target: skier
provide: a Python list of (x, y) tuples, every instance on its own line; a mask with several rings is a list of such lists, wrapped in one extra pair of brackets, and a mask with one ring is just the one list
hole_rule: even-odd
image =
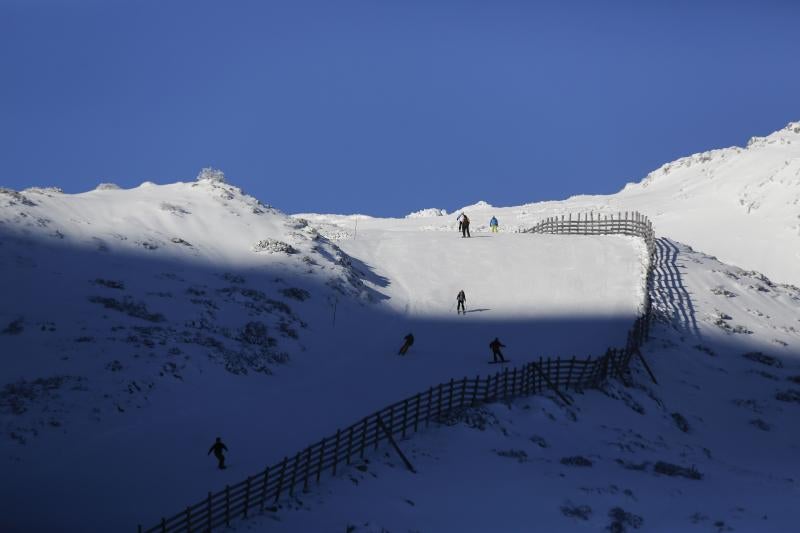
[(460, 219), (460, 228), (462, 233), (462, 237), (470, 237), (469, 227), (470, 221), (466, 214), (462, 213), (458, 218)]
[(506, 346), (500, 342), (497, 336), (489, 345), (492, 351), (493, 359), (493, 363), (502, 362), (507, 362), (499, 348)]
[(459, 314), (463, 311), (464, 314), (466, 314), (465, 306), (466, 298), (464, 290), (462, 288), (457, 295), (457, 314)]
[(225, 458), (222, 451), (227, 451), (226, 445), (221, 441), (220, 437), (217, 437), (215, 442), (209, 450), (207, 455), (210, 455), (213, 450), (214, 454), (218, 461), (218, 469), (225, 469)]
[(405, 355), (408, 349), (412, 346), (414, 342), (414, 338), (412, 333), (410, 333), (404, 337), (404, 343), (401, 347), (399, 351), (399, 355)]
[(491, 230), (494, 234), (498, 232), (498, 220), (493, 216), (490, 221), (490, 226)]

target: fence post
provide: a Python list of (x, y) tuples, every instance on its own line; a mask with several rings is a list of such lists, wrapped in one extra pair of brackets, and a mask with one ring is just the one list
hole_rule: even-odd
[(440, 383), (438, 387), (438, 398), (437, 417), (437, 421), (441, 421), (442, 403), (442, 389), (443, 385)]
[(348, 443), (347, 452), (346, 465), (350, 465), (351, 461), (352, 447), (353, 436), (354, 430), (354, 426), (350, 426), (349, 428), (348, 437)]
[(471, 405), (475, 405), (477, 401), (477, 394), (479, 385), (480, 377), (478, 374), (475, 379), (471, 403)]
[(338, 462), (338, 458), (340, 447), (340, 440), (341, 430), (337, 429), (334, 448), (334, 455), (332, 467), (332, 476), (336, 476), (336, 470)]
[(511, 398), (516, 397), (517, 393), (516, 394), (517, 376), (517, 368), (515, 367), (512, 372)]
[[(316, 483), (319, 484), (323, 465), (324, 454), (326, 442), (326, 440), (324, 437), (321, 442), (320, 452), (319, 455), (317, 472), (316, 477)], [(337, 434), (338, 436), (338, 429)]]
[(191, 518), (191, 507), (187, 505), (186, 509), (186, 513), (187, 533), (191, 533), (192, 529)]
[(243, 513), (243, 515), (246, 519), (248, 510), (250, 497), (251, 483), (251, 476), (248, 476), (246, 483), (245, 499)]
[(415, 409), (414, 428), (414, 432), (418, 432), (418, 427), (420, 412), (420, 407), (421, 399), (420, 394), (419, 392), (416, 396)]
[(528, 371), (528, 364), (525, 364), (520, 370), (520, 396), (526, 396), (529, 394)]
[(278, 485), (276, 490), (275, 501), (277, 503), (279, 499), (282, 490), (285, 477), (285, 472), (288, 460), (288, 457), (285, 457), (282, 463), (280, 472), (279, 477)]
[(376, 413), (376, 420), (375, 437), (375, 441), (374, 450), (377, 450), (379, 445), (379, 430), (379, 426), (377, 422), (379, 419), (379, 413)]
[(207, 527), (208, 531), (211, 531), (212, 525), (212, 492), (209, 490), (207, 498), (207, 507), (206, 511), (207, 517)]
[(555, 383), (557, 387), (560, 387), (561, 362), (561, 357), (557, 357), (555, 365), (556, 369), (556, 374)]
[(304, 478), (303, 493), (308, 492), (308, 483), (310, 467), (312, 452), (312, 448), (313, 447), (309, 446), (306, 451), (306, 458), (304, 472)]
[(162, 517), (161, 523), (161, 527), (162, 533), (166, 533), (166, 519)]
[(406, 434), (407, 419), (408, 403), (408, 399), (405, 399), (403, 405), (403, 409), (402, 430), (402, 437), (405, 438)]
[(226, 483), (225, 492), (225, 518), (226, 526), (230, 526), (230, 487)]
[(293, 493), (296, 482), (296, 476), (299, 465), (300, 458), (301, 452), (297, 452), (294, 463), (292, 468), (291, 479), (291, 483), (289, 489), (289, 495), (293, 497)]
[(448, 411), (448, 415), (452, 412), (453, 408), (454, 383), (454, 379), (451, 378), (449, 384), (449, 390)]
[(364, 450), (366, 446), (366, 438), (367, 430), (368, 418), (364, 418), (363, 423), (361, 441), (360, 454), (360, 458), (363, 459), (364, 454)]
[(463, 379), (462, 384), (462, 389), (460, 402), (459, 404), (459, 408), (463, 408), (465, 404), (467, 380), (467, 379), (466, 375)]
[[(263, 478), (261, 495), (260, 502), (260, 511), (264, 512), (263, 511), (267, 495), (267, 488), (269, 477), (269, 467), (266, 467)], [(209, 528), (210, 530), (210, 523)]]
[(429, 387), (427, 403), (426, 416), (426, 427), (430, 427), (429, 426), (431, 415), (432, 407), (432, 403), (433, 387)]

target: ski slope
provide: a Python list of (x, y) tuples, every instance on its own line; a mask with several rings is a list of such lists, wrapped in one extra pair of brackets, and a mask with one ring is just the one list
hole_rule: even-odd
[(572, 392), (573, 406), (566, 407), (552, 394), (474, 408), (442, 425), (399, 441), (399, 446), (417, 471), (412, 474), (389, 446), (345, 472), (261, 517), (237, 523), (233, 530), (250, 532), (343, 531), (377, 533), (385, 531), (610, 531), (698, 532), (719, 531), (782, 533), (796, 530), (794, 503), (800, 493), (800, 467), (796, 461), (800, 431), (796, 423), (800, 400), (800, 289), (771, 282), (765, 276), (730, 266), (674, 241), (659, 239), (652, 303), (661, 319), (644, 351), (659, 382), (654, 384), (638, 362), (633, 364), (634, 382), (630, 389), (613, 380), (598, 391)]
[[(427, 206), (403, 219), (380, 219), (364, 215), (284, 214), (225, 182), (220, 172), (204, 171), (196, 182), (119, 189), (109, 184), (71, 196), (54, 189), (0, 190), (0, 404), (0, 531), (119, 531), (154, 521), (283, 457), (389, 403), (447, 379), (487, 373), (488, 342), (498, 335), (515, 365), (543, 356), (595, 355), (621, 342), (644, 297), (644, 246), (633, 238), (529, 235), (517, 233), (545, 217), (591, 211), (604, 217), (638, 209), (651, 217), (662, 240), (653, 300), (662, 321), (645, 353), (660, 381), (656, 387), (640, 369), (630, 390), (612, 382), (600, 392), (588, 392), (567, 410), (545, 397), (489, 407), (465, 419), (401, 443), (421, 474), (411, 478), (389, 452), (265, 516), (236, 526), (247, 531), (508, 530), (529, 530), (532, 514), (545, 530), (790, 531), (800, 476), (796, 466), (800, 312), (797, 278), (800, 126), (793, 124), (739, 147), (697, 154), (668, 164), (613, 196), (588, 196), (501, 208), (480, 201), (451, 213)], [(219, 472), (206, 450), (218, 435), (229, 446), (229, 470)], [(702, 480), (658, 472), (659, 462), (702, 473)], [(470, 240), (458, 236), (456, 215), (465, 211), (472, 220)], [(417, 340), (406, 358), (396, 356), (403, 336), (412, 331)], [(455, 315), (455, 294), (466, 290), (468, 314)], [(500, 234), (489, 234), (490, 217), (500, 220)]]
[[(160, 518), (301, 448), (372, 411), (443, 380), (490, 371), (488, 343), (498, 335), (507, 346), (505, 354), (517, 364), (543, 356), (598, 354), (622, 341), (642, 301), (644, 247), (637, 239), (622, 237), (591, 238), (479, 232), (465, 240), (454, 231), (428, 231), (425, 220), (362, 220), (357, 235), (348, 236), (348, 227), (309, 223), (270, 208), (214, 175), (203, 174), (197, 182), (119, 190), (109, 186), (73, 196), (53, 190), (3, 191), (1, 216), (0, 289), (7, 298), (0, 311), (0, 346), (4, 355), (0, 388), (0, 457), (3, 467), (0, 498), (12, 511), (0, 517), (2, 531), (119, 531)], [(206, 452), (216, 436), (221, 436), (229, 449), (229, 468), (221, 473)], [(413, 331), (417, 341), (404, 359), (396, 354), (404, 334)], [(455, 315), (455, 295), (462, 287), (467, 293), (468, 314)]]

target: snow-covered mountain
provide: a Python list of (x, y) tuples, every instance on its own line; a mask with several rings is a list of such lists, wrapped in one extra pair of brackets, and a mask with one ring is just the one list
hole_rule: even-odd
[[(580, 195), (561, 201), (540, 202), (509, 207), (495, 207), (483, 201), (454, 210), (449, 217), (442, 209), (427, 209), (409, 214), (421, 229), (451, 231), (457, 226), (456, 216), (464, 211), (471, 217), (473, 230), (487, 231), (490, 217), (498, 216), (503, 231), (517, 231), (531, 226), (543, 218), (570, 213), (593, 213), (605, 215), (637, 210), (652, 219), (657, 234), (673, 238), (718, 257), (725, 262), (760, 272), (778, 281), (800, 285), (800, 122), (791, 122), (784, 128), (764, 137), (752, 137), (745, 148), (733, 147), (694, 154), (663, 165), (637, 183), (631, 183), (614, 195)], [(349, 227), (340, 216), (303, 214), (297, 216), (320, 222), (333, 222), (340, 229)], [(387, 221), (382, 227), (387, 228), (395, 222)]]
[[(638, 239), (618, 236), (533, 235), (519, 232), (545, 217), (589, 212), (602, 217), (636, 209), (653, 216), (660, 239), (653, 301), (661, 320), (644, 352), (660, 381), (655, 386), (638, 365), (631, 389), (615, 383), (581, 397), (567, 410), (546, 396), (490, 407), (401, 443), (421, 472), (413, 478), (382, 452), (307, 495), (299, 495), (264, 518), (239, 525), (247, 531), (528, 530), (534, 514), (546, 530), (787, 531), (800, 477), (795, 460), (800, 434), (792, 422), (800, 396), (800, 296), (797, 266), (800, 125), (795, 124), (748, 145), (700, 154), (669, 164), (616, 194), (500, 208), (481, 201), (454, 211), (423, 209), (401, 219), (319, 214), (286, 215), (226, 183), (221, 173), (205, 169), (195, 182), (121, 189), (109, 183), (75, 196), (52, 188), (0, 191), (0, 493), (2, 531), (118, 531), (153, 522), (298, 450), (377, 409), (449, 378), (487, 374), (488, 341), (499, 335), (515, 364), (547, 356), (595, 355), (621, 343), (644, 298), (646, 250)], [(219, 435), (229, 446), (229, 470), (217, 471), (205, 451)], [(472, 239), (458, 237), (456, 216), (464, 211), (471, 218)], [(397, 357), (398, 344), (410, 330), (417, 340), (406, 358)], [(455, 316), (455, 294), (466, 290), (468, 314)], [(488, 232), (492, 215), (500, 220), (500, 234)]]
[(698, 153), (666, 164), (649, 174), (640, 183), (630, 184), (617, 194), (607, 197), (576, 197), (566, 201), (563, 205), (583, 208), (637, 210), (646, 214), (653, 220), (657, 233), (671, 237), (744, 268), (762, 272), (774, 279), (800, 285), (800, 122), (794, 122), (765, 137), (752, 137), (744, 148), (733, 147)]
[[(0, 350), (3, 354), (0, 390), (0, 446), (4, 475), (0, 496), (16, 512), (0, 517), (1, 530), (120, 530), (196, 498), (197, 489), (236, 481), (251, 470), (316, 438), (319, 432), (351, 422), (371, 410), (457, 373), (486, 372), (485, 345), (498, 334), (519, 353), (596, 353), (621, 342), (641, 302), (643, 247), (635, 238), (613, 237), (601, 242), (587, 237), (566, 243), (553, 236), (510, 234), (466, 240), (449, 233), (425, 231), (426, 218), (392, 221), (361, 216), (339, 217), (341, 224), (315, 223), (287, 216), (249, 196), (209, 171), (194, 182), (121, 189), (107, 184), (87, 193), (69, 195), (54, 189), (2, 190), (0, 217)], [(236, 451), (230, 469), (220, 475), (205, 459), (205, 450), (218, 434)], [(398, 343), (410, 329), (417, 337), (412, 359), (397, 360)], [(454, 296), (466, 288), (470, 314), (454, 317)], [(599, 285), (579, 267), (591, 261), (604, 273)], [(501, 276), (490, 275), (500, 257), (508, 259)], [(587, 333), (564, 342), (560, 337), (577, 328)], [(49, 501), (48, 513), (35, 513), (41, 500)], [(74, 479), (81, 479), (82, 490), (70, 490)], [(107, 493), (122, 495), (109, 503)]]

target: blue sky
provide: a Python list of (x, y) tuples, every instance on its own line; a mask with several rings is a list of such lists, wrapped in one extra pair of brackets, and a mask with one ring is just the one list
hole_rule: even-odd
[(697, 151), (743, 143), (752, 135), (765, 135), (800, 117), (800, 41), (797, 37), (800, 2), (784, 1), (460, 1), (368, 1), (0, 0), (0, 186), (18, 188), (49, 184), (73, 192), (87, 190), (104, 180), (132, 187), (145, 180), (163, 183), (192, 179), (203, 166), (221, 167), (232, 182), (283, 211), (355, 212), (394, 217), (425, 207), (456, 208), (482, 199), (498, 206), (561, 198), (580, 193), (611, 193), (668, 161)]

